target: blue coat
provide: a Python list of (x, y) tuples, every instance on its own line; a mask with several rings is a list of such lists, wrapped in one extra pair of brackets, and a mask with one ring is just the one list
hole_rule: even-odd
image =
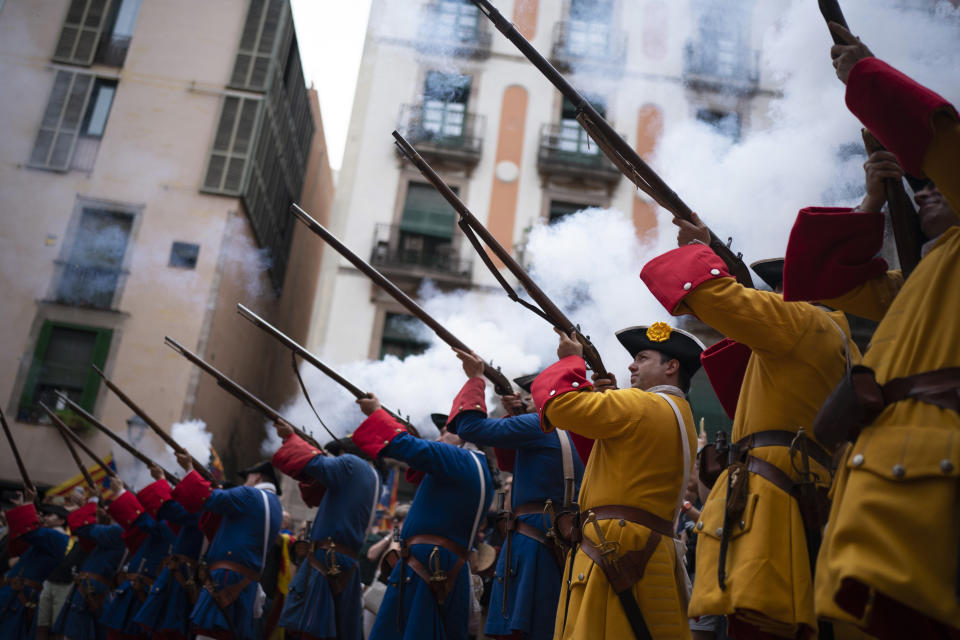
[[(338, 457), (314, 456), (299, 473), (300, 478), (308, 476), (325, 487), (326, 491), (315, 516), (310, 537), (312, 541), (331, 539), (358, 554), (371, 522), (379, 496), (380, 478), (371, 465), (355, 455), (344, 454)], [(341, 570), (352, 572), (347, 585), (336, 597), (332, 594), (327, 579), (306, 561), (301, 563), (290, 585), (278, 626), (319, 638), (337, 638), (349, 640), (362, 640), (362, 618), (361, 583), (356, 561), (338, 552), (336, 558)], [(314, 555), (325, 567), (329, 568), (326, 550), (318, 549)]]
[[(23, 534), (19, 539), (30, 545), (20, 556), (17, 562), (5, 575), (5, 579), (21, 578), (41, 584), (65, 557), (69, 536), (59, 531), (45, 527), (41, 527)], [(0, 638), (32, 638), (35, 627), (35, 609), (26, 610), (17, 594), (10, 585), (4, 584), (0, 589)], [(24, 585), (22, 593), (28, 601), (36, 605), (40, 590)]]
[[(540, 640), (552, 638), (561, 586), (562, 572), (551, 552), (537, 541), (512, 531), (507, 599), (504, 603), (504, 577), (507, 559), (504, 546), (499, 555), (485, 630), (486, 635), (510, 636), (516, 631), (522, 632), (525, 638)], [(499, 419), (488, 419), (483, 412), (470, 410), (457, 414), (447, 427), (463, 439), (478, 445), (516, 450), (511, 508), (528, 503), (544, 504), (548, 498), (559, 508), (562, 504), (564, 487), (560, 437), (569, 438), (569, 434), (555, 430), (548, 433), (541, 431), (539, 415), (533, 413)], [(575, 447), (570, 441), (575, 481), (571, 499), (576, 500), (583, 474), (584, 466)], [(517, 519), (545, 533), (543, 514), (520, 515)]]
[[(278, 535), (282, 517), (281, 505), (275, 493), (247, 486), (241, 486), (228, 489), (213, 489), (203, 500), (203, 509), (224, 517), (206, 553), (205, 561), (208, 566), (220, 561), (235, 562), (259, 574), (263, 568), (265, 551)], [(253, 640), (257, 634), (254, 622), (254, 603), (259, 583), (253, 581), (245, 587), (236, 600), (227, 607), (226, 614), (231, 617), (229, 624), (208, 591), (202, 589), (190, 617), (195, 630), (235, 631), (240, 639)], [(227, 569), (218, 569), (211, 572), (211, 581), (217, 588), (241, 582), (244, 576)], [(191, 480), (192, 476), (200, 477), (195, 471), (187, 475), (174, 490), (175, 497), (185, 483), (210, 485), (201, 480)]]
[[(189, 618), (194, 604), (189, 593), (176, 578), (173, 570), (166, 566), (161, 570), (146, 599), (133, 620), (144, 629), (154, 631), (173, 631), (185, 637), (189, 636), (190, 626)], [(172, 546), (171, 553), (185, 556), (196, 563), (202, 550), (203, 534), (199, 528), (199, 516), (188, 512), (175, 500), (168, 500), (159, 508), (158, 517), (175, 526), (179, 531)], [(182, 565), (175, 570), (187, 580), (194, 579)], [(197, 583), (196, 588), (202, 588)]]
[[(157, 576), (161, 561), (166, 557), (174, 540), (174, 535), (165, 522), (155, 520), (148, 512), (142, 512), (132, 526), (146, 534), (146, 538), (132, 555), (126, 566), (126, 571), (131, 574), (138, 574), (152, 579)], [(136, 590), (130, 579), (124, 579), (103, 608), (101, 623), (109, 629), (129, 634), (141, 633), (141, 628), (133, 620), (142, 604), (141, 593)]]
[[(401, 532), (401, 537), (405, 540), (420, 534), (432, 534), (442, 536), (467, 549), (472, 546), (477, 530), (492, 502), (492, 481), (484, 454), (439, 442), (427, 441), (411, 436), (404, 431), (395, 435), (380, 450), (380, 455), (407, 462), (411, 468), (426, 474), (417, 491)], [(371, 640), (421, 640), (428, 639), (465, 640), (468, 636), (470, 605), (470, 585), (468, 568), (465, 564), (456, 576), (454, 588), (440, 608), (429, 586), (408, 566), (398, 563), (389, 577), (389, 584), (371, 634)], [(431, 545), (417, 544), (410, 551), (426, 568), (430, 566)], [(458, 558), (442, 547), (439, 551), (441, 569), (449, 571)], [(403, 602), (400, 602), (399, 580), (404, 580)], [(353, 434), (356, 441), (360, 428)]]
[[(89, 524), (74, 530), (80, 544), (87, 543), (95, 545), (80, 567), (79, 571), (98, 575), (112, 582), (124, 552), (123, 529), (118, 525)], [(98, 620), (103, 607), (95, 611), (91, 611), (83, 594), (74, 587), (51, 628), (53, 634), (68, 635), (73, 640), (103, 640), (106, 636), (106, 629)], [(83, 588), (89, 591), (92, 598), (106, 598), (109, 591), (108, 587), (97, 580), (87, 579), (82, 584)]]

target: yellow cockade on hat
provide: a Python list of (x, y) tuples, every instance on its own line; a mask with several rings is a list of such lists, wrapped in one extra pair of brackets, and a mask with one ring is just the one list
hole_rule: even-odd
[(658, 321), (654, 323), (647, 329), (646, 334), (647, 339), (655, 343), (659, 343), (667, 341), (670, 337), (673, 330), (667, 323)]

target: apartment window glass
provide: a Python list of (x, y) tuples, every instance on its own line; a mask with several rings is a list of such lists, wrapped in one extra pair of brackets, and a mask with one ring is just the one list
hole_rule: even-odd
[(117, 82), (98, 79), (94, 83), (93, 90), (86, 111), (81, 131), (81, 135), (90, 137), (101, 138), (105, 130), (108, 117), (116, 91)]
[(613, 12), (613, 0), (571, 0), (566, 43), (566, 52), (573, 57), (592, 58), (599, 58), (604, 57), (608, 49)]
[(120, 0), (111, 34), (112, 38), (128, 38), (132, 37), (134, 29), (140, 8), (141, 0)]
[(432, 7), (430, 19), (434, 24), (435, 33), (452, 35), (455, 40), (463, 42), (470, 42), (476, 40), (480, 22), (479, 12), (476, 6), (466, 0), (441, 0)]
[(122, 279), (124, 258), (126, 254), (133, 218), (129, 213), (86, 207), (81, 210), (81, 215), (75, 237), (64, 260), (59, 262), (59, 278), (56, 288), (56, 301), (64, 304), (105, 309), (112, 308)]
[(379, 359), (391, 355), (403, 359), (410, 355), (416, 355), (424, 352), (430, 344), (424, 339), (425, 331), (425, 325), (415, 317), (409, 315), (387, 312), (385, 316)]
[(424, 92), (423, 128), (429, 133), (442, 138), (462, 136), (464, 132), (467, 104), (470, 92), (471, 77), (467, 75), (429, 71), (426, 77)]
[(187, 269), (195, 269), (198, 260), (200, 245), (191, 243), (181, 242), (174, 242), (172, 245), (168, 266)]
[(595, 205), (569, 202), (556, 200), (550, 201), (548, 216), (548, 222), (552, 224), (565, 217), (572, 214)]
[[(558, 144), (560, 152), (576, 154), (595, 155), (600, 153), (599, 149), (576, 119), (577, 111), (572, 102), (564, 98), (561, 110), (560, 131)], [(585, 96), (602, 117), (606, 116), (605, 100), (597, 96)]]
[(734, 140), (739, 139), (741, 126), (740, 115), (734, 111), (727, 111), (712, 109), (698, 109), (696, 113), (697, 120), (706, 123), (720, 133)]
[(18, 419), (24, 421), (37, 421), (42, 413), (37, 403), (42, 402), (54, 409), (60, 409), (61, 402), (54, 393), (59, 392), (69, 397), (88, 411), (92, 411), (99, 386), (99, 376), (92, 370), (91, 365), (103, 368), (107, 357), (113, 330), (100, 328), (45, 321), (40, 330), (19, 406)]
[(700, 65), (699, 72), (723, 78), (733, 78), (747, 74), (746, 64), (748, 55), (747, 40), (747, 31), (749, 15), (742, 7), (732, 7), (714, 2), (709, 4), (701, 9), (698, 25), (698, 40), (697, 47)]

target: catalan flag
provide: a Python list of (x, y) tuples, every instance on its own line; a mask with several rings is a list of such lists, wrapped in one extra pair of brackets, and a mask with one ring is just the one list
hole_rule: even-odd
[[(66, 496), (72, 493), (77, 486), (82, 487), (89, 496), (92, 494), (82, 474), (80, 473), (47, 491), (46, 496)], [(95, 482), (101, 486), (101, 491), (105, 499), (111, 499), (115, 493), (111, 490), (109, 478), (103, 468), (96, 464), (89, 467), (88, 471)], [(112, 471), (116, 472), (116, 464), (111, 452), (103, 460)]]

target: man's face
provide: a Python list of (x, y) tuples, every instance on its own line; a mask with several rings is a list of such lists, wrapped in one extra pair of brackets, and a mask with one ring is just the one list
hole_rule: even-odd
[(933, 183), (929, 183), (924, 188), (915, 193), (914, 198), (919, 208), (918, 213), (922, 232), (927, 239), (933, 239), (941, 235), (950, 227), (960, 223), (957, 214), (948, 203), (946, 199)]
[(41, 518), (44, 526), (52, 528), (61, 527), (66, 523), (63, 518), (56, 514), (50, 512), (41, 514)]
[(643, 390), (667, 382), (668, 372), (677, 361), (669, 359), (661, 363), (662, 357), (660, 352), (652, 350), (643, 350), (638, 353), (628, 368), (630, 372), (630, 387)]

